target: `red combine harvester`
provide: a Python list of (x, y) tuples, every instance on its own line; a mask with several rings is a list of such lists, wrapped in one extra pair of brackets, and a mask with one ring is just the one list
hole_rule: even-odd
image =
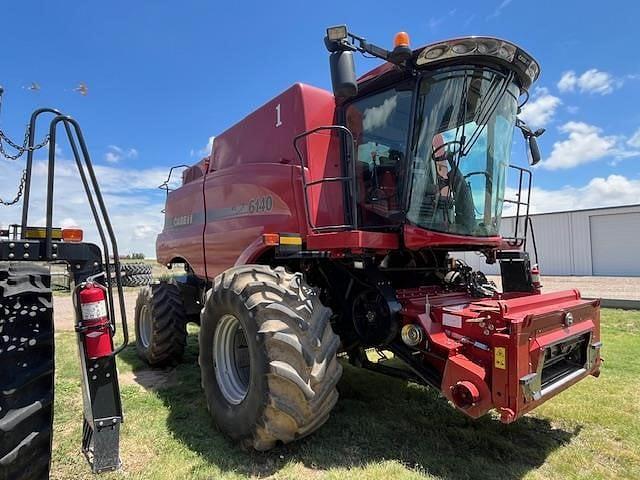
[[(476, 418), (496, 409), (502, 422), (512, 422), (583, 378), (600, 373), (599, 301), (582, 299), (576, 290), (542, 294), (538, 274), (526, 251), (531, 172), (514, 166), (518, 181), (517, 200), (504, 199), (514, 128), (520, 128), (535, 164), (540, 158), (535, 133), (517, 118), (519, 101), (539, 75), (539, 66), (531, 56), (511, 42), (485, 37), (465, 37), (411, 50), (406, 33), (397, 34), (393, 51), (380, 48), (338, 26), (327, 29), (333, 93), (300, 83), (293, 86), (214, 139), (212, 155), (183, 171), (181, 187), (168, 191), (164, 229), (157, 239), (157, 258), (162, 264), (186, 264), (186, 275), (143, 289), (136, 307), (137, 348), (141, 356), (154, 366), (177, 361), (184, 350), (187, 322), (200, 323), (199, 360), (208, 407), (218, 426), (232, 438), (261, 451), (305, 436), (324, 424), (338, 398), (336, 386), (343, 370), (336, 356), (341, 353), (355, 365), (437, 388), (463, 414)], [(454, 256), (459, 252), (476, 252), (501, 266), (502, 290)], [(356, 81), (353, 55), (357, 51), (386, 61)], [(514, 235), (501, 236), (500, 223), (504, 202), (513, 202), (516, 218)], [(372, 349), (385, 358), (375, 362), (369, 359)]]

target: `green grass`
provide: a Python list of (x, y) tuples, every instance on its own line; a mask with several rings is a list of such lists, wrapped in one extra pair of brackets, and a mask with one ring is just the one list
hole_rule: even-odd
[[(176, 369), (178, 383), (158, 391), (148, 391), (130, 382), (121, 386), (125, 415), (121, 441), (122, 472), (103, 475), (99, 478), (180, 479), (184, 478), (205, 479), (258, 477), (315, 479), (320, 478), (338, 479), (359, 478), (371, 479), (406, 478), (480, 479), (640, 478), (640, 312), (604, 310), (602, 320), (604, 368), (599, 379), (589, 378), (544, 404), (533, 413), (511, 425), (503, 425), (492, 415), (473, 422), (455, 411), (433, 390), (346, 366), (339, 387), (341, 398), (328, 423), (313, 435), (299, 442), (264, 453), (244, 451), (229, 441), (211, 424), (200, 389), (197, 359), (197, 329), (191, 329), (185, 362)], [(73, 333), (58, 333), (57, 338), (57, 378), (53, 478), (93, 478), (79, 450), (82, 418), (78, 363)], [(123, 354), (119, 363), (121, 377), (130, 378), (135, 370), (145, 369), (130, 346)]]

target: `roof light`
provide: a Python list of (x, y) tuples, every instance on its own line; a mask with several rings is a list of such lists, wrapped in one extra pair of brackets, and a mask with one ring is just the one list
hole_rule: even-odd
[(83, 238), (83, 230), (76, 228), (62, 228), (62, 240), (68, 242), (82, 242)]
[(327, 37), (329, 41), (339, 41), (343, 40), (347, 38), (347, 29), (346, 25), (338, 25), (340, 26), (335, 26), (327, 28)]
[(512, 43), (490, 37), (467, 37), (469, 38), (456, 39), (439, 43), (425, 47), (418, 55), (415, 61), (416, 66), (420, 67), (435, 62), (457, 58), (475, 56), (493, 57), (512, 64), (519, 76), (524, 88), (528, 88), (530, 84), (538, 78), (540, 71), (539, 65), (532, 57)]
[(474, 53), (477, 48), (477, 43), (472, 41), (464, 41), (459, 43), (454, 44), (452, 47), (453, 52), (459, 55)]
[(402, 46), (403, 47), (408, 47), (410, 44), (410, 40), (409, 36), (407, 32), (402, 31), (397, 33), (396, 33), (394, 37), (394, 48)]

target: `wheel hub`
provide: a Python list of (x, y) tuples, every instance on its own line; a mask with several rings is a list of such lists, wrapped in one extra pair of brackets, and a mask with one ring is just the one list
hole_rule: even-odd
[(240, 404), (248, 394), (250, 373), (249, 349), (244, 331), (238, 319), (230, 314), (225, 314), (219, 321), (216, 327), (213, 340), (213, 356), (216, 378), (220, 391), (228, 402), (234, 405)]
[(149, 347), (152, 331), (152, 317), (150, 309), (148, 305), (143, 305), (140, 314), (140, 325), (139, 330), (140, 336), (140, 340), (144, 348), (146, 349)]

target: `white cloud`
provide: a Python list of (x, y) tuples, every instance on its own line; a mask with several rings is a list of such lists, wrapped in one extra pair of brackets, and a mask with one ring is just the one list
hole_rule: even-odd
[(367, 108), (364, 112), (363, 127), (365, 131), (369, 131), (373, 129), (382, 127), (386, 124), (389, 117), (395, 109), (397, 105), (397, 95), (386, 99), (381, 106)]
[(430, 31), (435, 31), (444, 21), (444, 17), (437, 18), (433, 17), (432, 17), (428, 19), (427, 25)]
[(574, 71), (568, 71), (564, 72), (557, 84), (558, 89), (562, 92), (573, 91), (577, 83), (577, 79), (576, 75)]
[(611, 93), (614, 89), (622, 84), (622, 81), (616, 81), (610, 73), (601, 71), (594, 68), (586, 71), (579, 76), (572, 70), (564, 72), (557, 84), (558, 89), (562, 92), (568, 92), (575, 91), (577, 87), (583, 93), (597, 93), (603, 95)]
[(549, 157), (540, 163), (540, 166), (546, 169), (553, 170), (571, 168), (583, 164), (595, 161), (603, 157), (616, 155), (616, 149), (617, 137), (613, 136), (603, 136), (600, 128), (581, 122), (570, 121), (566, 123), (559, 128), (560, 132), (568, 134), (568, 138), (554, 143), (552, 151)]
[(547, 88), (537, 88), (534, 94), (534, 98), (525, 104), (519, 116), (523, 120), (530, 126), (534, 128), (538, 128), (547, 124), (553, 117), (558, 107), (562, 102), (559, 98), (550, 94)]
[(471, 14), (471, 15), (467, 17), (467, 18), (463, 23), (462, 27), (465, 28), (466, 28), (472, 23), (475, 18), (475, 14)]
[(636, 148), (640, 148), (640, 128), (638, 128), (632, 136), (628, 139), (626, 143), (630, 146)]
[(201, 156), (208, 156), (212, 153), (215, 136), (211, 136), (208, 138), (208, 142), (206, 146), (202, 149), (199, 152)]
[(488, 16), (487, 15), (487, 19), (491, 19), (497, 17), (501, 14), (503, 9), (507, 7), (512, 1), (513, 0), (503, 0), (498, 6), (494, 12)]
[(107, 151), (104, 156), (105, 161), (112, 164), (120, 162), (123, 159), (134, 159), (138, 157), (138, 152), (135, 148), (123, 149), (118, 146), (114, 145), (109, 145)]
[[(134, 169), (122, 166), (94, 165), (96, 175), (117, 236), (120, 253), (143, 252), (149, 257), (155, 257), (155, 238), (162, 228), (163, 221), (164, 193), (156, 187), (166, 179), (167, 168)], [(54, 190), (54, 224), (62, 226), (78, 226), (84, 229), (86, 240), (99, 244), (99, 239), (80, 179), (74, 162), (60, 157), (56, 163), (56, 172)], [(44, 225), (47, 165), (43, 159), (34, 162), (29, 220), (30, 225)], [(0, 197), (14, 197), (21, 173), (12, 163), (0, 161), (0, 176), (3, 180), (0, 186)], [(12, 207), (0, 208), (0, 225), (4, 226), (20, 221), (21, 203)]]
[[(610, 175), (606, 177), (594, 177), (585, 185), (577, 187), (569, 186), (558, 189), (533, 188), (531, 195), (531, 213), (539, 213), (623, 205), (636, 204), (640, 195), (640, 180), (630, 179), (620, 175)], [(516, 214), (512, 205), (506, 205), (503, 215), (507, 216)], [(507, 188), (506, 198), (514, 198), (516, 191), (512, 188)]]
[(453, 8), (448, 11), (447, 14), (439, 17), (430, 17), (427, 21), (427, 26), (430, 31), (434, 32), (439, 29), (440, 25), (444, 23), (446, 19), (455, 16), (458, 12), (458, 8)]
[(192, 149), (189, 156), (194, 157), (198, 156), (199, 158), (208, 156), (212, 154), (214, 141), (216, 136), (210, 136), (206, 145), (198, 150)]

